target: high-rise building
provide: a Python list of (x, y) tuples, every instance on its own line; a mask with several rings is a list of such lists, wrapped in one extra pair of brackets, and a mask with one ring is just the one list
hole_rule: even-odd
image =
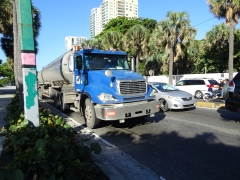
[(94, 8), (91, 10), (90, 21), (90, 36), (91, 38), (95, 36), (101, 32), (102, 30), (101, 12), (101, 8)]
[(65, 38), (65, 46), (67, 51), (69, 50), (74, 46), (80, 46), (82, 43), (83, 42), (88, 39), (85, 37), (78, 37), (68, 36), (66, 37)]
[[(111, 19), (123, 16), (131, 18), (131, 17), (135, 17), (138, 18), (138, 0), (103, 0), (101, 6), (98, 8), (96, 8), (92, 9), (90, 17), (90, 36), (91, 38), (95, 36), (101, 32), (104, 28), (104, 27)], [(95, 31), (96, 27), (100, 27), (101, 28), (97, 29), (101, 31)], [(99, 22), (101, 22), (100, 26), (99, 23)], [(100, 12), (100, 17), (99, 15)]]

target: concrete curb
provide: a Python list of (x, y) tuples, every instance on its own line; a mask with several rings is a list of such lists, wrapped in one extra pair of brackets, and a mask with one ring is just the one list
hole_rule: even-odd
[(214, 102), (196, 102), (196, 107), (200, 107), (211, 108), (215, 108), (220, 109), (218, 108), (225, 109), (225, 104), (223, 103), (217, 104)]

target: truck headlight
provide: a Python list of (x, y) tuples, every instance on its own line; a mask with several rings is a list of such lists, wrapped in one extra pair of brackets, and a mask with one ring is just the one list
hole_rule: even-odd
[(103, 93), (99, 95), (98, 98), (100, 101), (114, 101), (117, 99), (110, 94), (107, 94)]
[(180, 101), (182, 99), (178, 98), (180, 97), (168, 96), (168, 98), (176, 101)]

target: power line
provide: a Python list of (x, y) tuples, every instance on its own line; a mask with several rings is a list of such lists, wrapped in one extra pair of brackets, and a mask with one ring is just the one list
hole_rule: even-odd
[(198, 24), (192, 27), (195, 27), (202, 24), (215, 18), (217, 17), (212, 17), (214, 18), (209, 19)]

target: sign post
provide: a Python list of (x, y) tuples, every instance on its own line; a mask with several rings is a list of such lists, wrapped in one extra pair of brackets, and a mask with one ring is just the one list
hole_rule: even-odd
[(20, 43), (21, 51), (22, 69), (23, 78), (24, 102), (24, 109), (25, 119), (29, 120), (34, 126), (39, 126), (39, 111), (38, 98), (37, 89), (36, 66), (36, 60), (34, 40), (33, 32), (32, 17), (32, 11), (31, 0), (18, 0), (18, 27), (20, 34)]

